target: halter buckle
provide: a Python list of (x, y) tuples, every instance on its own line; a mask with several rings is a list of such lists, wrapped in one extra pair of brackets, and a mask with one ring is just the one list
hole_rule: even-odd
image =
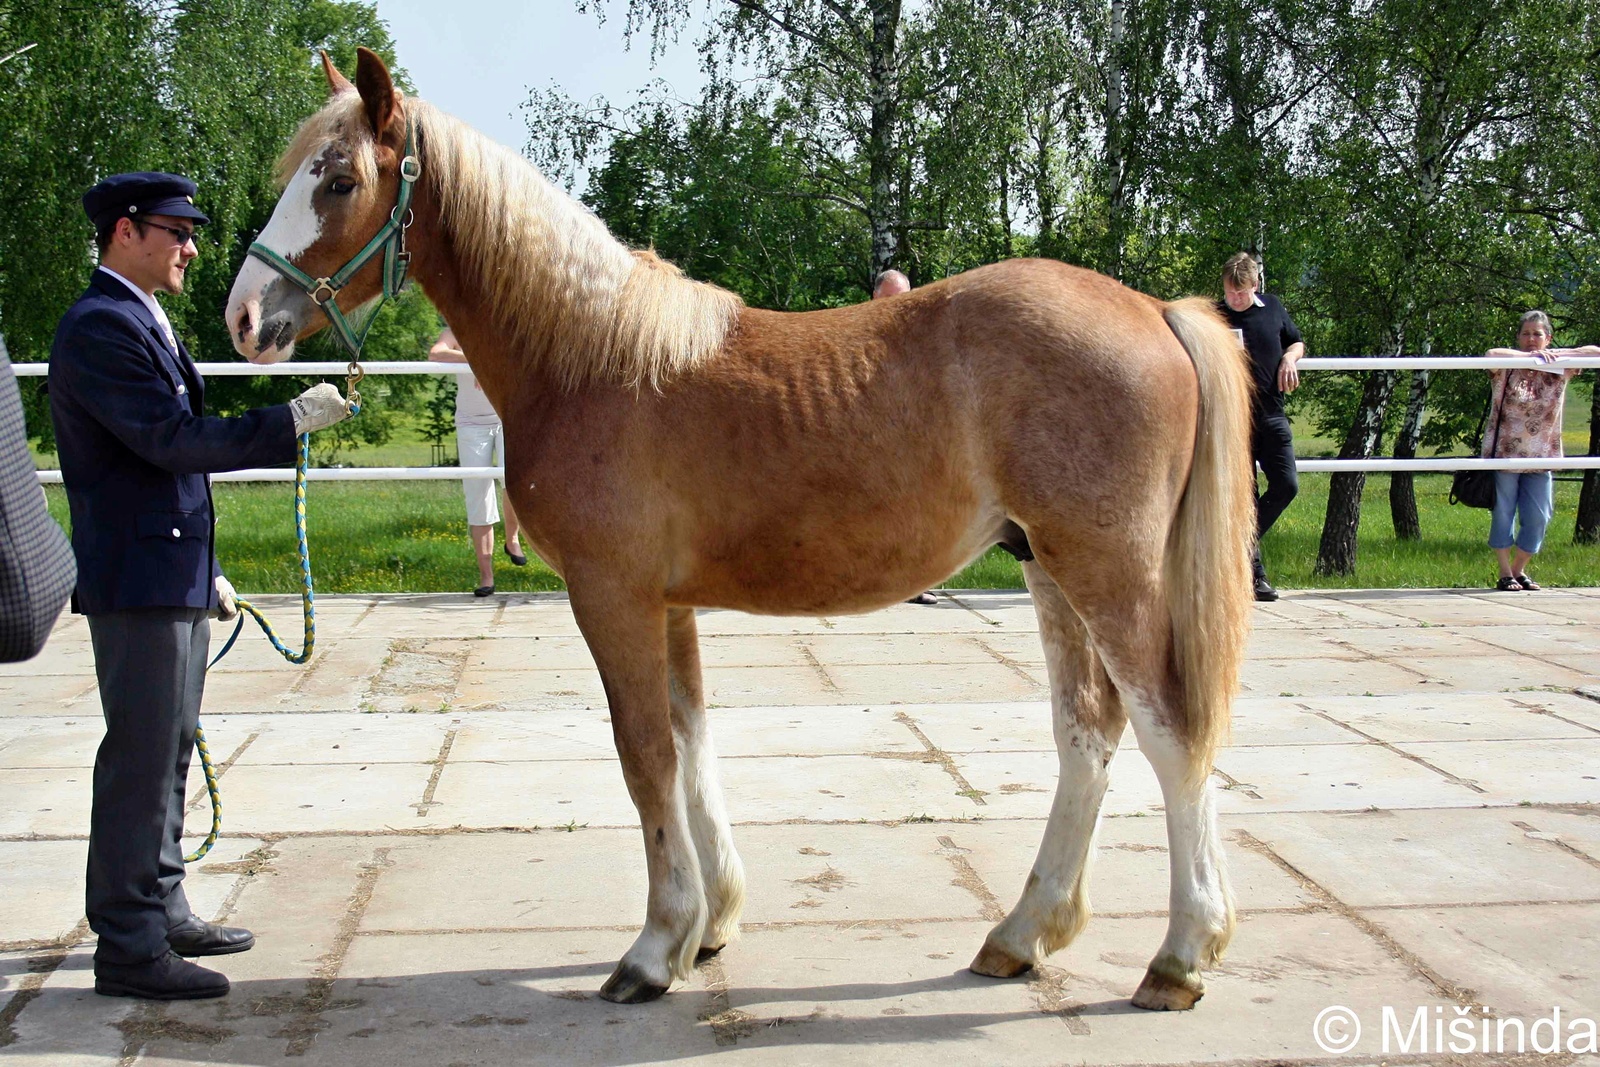
[(309, 298), (320, 307), (337, 297), (337, 291), (331, 284), (331, 280), (327, 278), (316, 279), (316, 287), (308, 293)]
[(408, 182), (414, 182), (420, 178), (422, 171), (420, 160), (415, 155), (407, 155), (400, 161), (399, 172), (402, 179)]

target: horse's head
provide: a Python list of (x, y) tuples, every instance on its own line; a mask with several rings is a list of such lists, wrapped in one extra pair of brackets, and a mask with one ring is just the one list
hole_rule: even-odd
[[(380, 57), (362, 47), (354, 86), (322, 55), (332, 96), (324, 108), (304, 123), (279, 162), (278, 177), (285, 189), (268, 223), (255, 242), (311, 279), (329, 279), (349, 263), (387, 222), (397, 201), (406, 136), (403, 101)], [(247, 258), (233, 285), (226, 312), (229, 331), (238, 352), (254, 363), (275, 363), (291, 357), (295, 342), (328, 325), (328, 318), (306, 291), (255, 254)], [(350, 278), (332, 302), (346, 314), (381, 293), (383, 256), (375, 256)]]

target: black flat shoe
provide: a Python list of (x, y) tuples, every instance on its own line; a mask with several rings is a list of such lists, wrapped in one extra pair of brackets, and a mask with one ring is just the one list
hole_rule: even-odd
[(213, 998), (227, 995), (231, 985), (224, 975), (189, 962), (171, 951), (156, 959), (137, 965), (124, 965), (94, 962), (95, 991), (102, 995), (165, 1001)]
[(248, 929), (229, 927), (213, 924), (192, 916), (188, 920), (168, 930), (167, 938), (172, 950), (180, 956), (191, 957), (222, 955), (247, 951), (254, 946), (254, 936)]
[(495, 586), (491, 584), (478, 587), (475, 589), (473, 595), (479, 598), (487, 597), (493, 595), (495, 591)]
[(527, 565), (528, 560), (526, 555), (516, 553), (512, 551), (509, 545), (503, 545), (503, 549), (513, 565), (519, 567)]
[(1279, 594), (1264, 575), (1255, 577), (1253, 585), (1254, 599), (1258, 602), (1273, 602), (1279, 600)]

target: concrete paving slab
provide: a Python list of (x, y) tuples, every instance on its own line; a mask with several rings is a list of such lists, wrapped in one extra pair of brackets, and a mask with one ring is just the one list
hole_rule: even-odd
[[(267, 835), (280, 832), (298, 833), (420, 827), (433, 824), (417, 816), (415, 806), (422, 799), (432, 768), (425, 764), (306, 764), (232, 767), (220, 780), (228, 833)], [(210, 827), (210, 810), (204, 806), (191, 810), (186, 821), (186, 834), (205, 836)]]
[[(15, 676), (0, 678), (0, 716), (28, 716), (67, 713), (98, 692), (91, 669), (85, 674), (74, 674), (27, 676)], [(98, 711), (98, 701), (96, 697), (93, 707)]]
[(1307, 659), (1252, 659), (1245, 663), (1242, 673), (1242, 687), (1251, 695), (1305, 696), (1312, 693), (1366, 695), (1414, 692), (1422, 678), (1417, 673), (1392, 663), (1374, 659), (1359, 660)]
[(1417, 743), (1395, 746), (1403, 751), (1417, 755), (1452, 774), (1471, 781), (1487, 791), (1487, 799), (1503, 803), (1600, 803), (1600, 737), (1565, 740), (1494, 741), (1454, 743)]
[(6, 913), (0, 944), (15, 944), (23, 942), (52, 942), (64, 939), (83, 916), (82, 874), (87, 854), (86, 840), (0, 841), (0, 870), (5, 871)]
[[(128, 1041), (124, 1031), (130, 1021), (146, 1010), (135, 1001), (97, 996), (93, 991), (92, 947), (72, 950), (52, 972), (9, 1026), (14, 1040), (3, 1049), (8, 1062), (46, 1067), (111, 1067), (122, 1062)], [(0, 999), (9, 999), (27, 979), (38, 982), (38, 974), (30, 974), (29, 956), (10, 953), (0, 954)]]
[(1267, 816), (1235, 816), (1232, 820), (1341, 901), (1357, 907), (1445, 904), (1474, 905), (1509, 903), (1600, 900), (1600, 866), (1592, 866), (1521, 828), (1521, 809), (1480, 809), (1354, 812), (1348, 813), (1280, 813)]
[(804, 636), (798, 643), (807, 650), (826, 668), (842, 666), (927, 664), (939, 665), (960, 663), (990, 665), (996, 662), (995, 654), (985, 649), (972, 635), (912, 634), (851, 634), (827, 633)]
[(68, 674), (75, 675), (82, 674), (93, 675), (93, 659), (92, 648), (86, 640), (73, 640), (53, 635), (39, 654), (27, 661), (0, 663), (0, 678), (32, 678), (50, 675)]
[[(1304, 699), (1246, 695), (1236, 700), (1233, 710), (1231, 744), (1245, 746), (1348, 744), (1357, 739), (1349, 730), (1315, 713)], [(1362, 701), (1362, 707), (1378, 701), (1368, 698)]]
[(1538, 687), (1572, 688), (1592, 677), (1586, 671), (1561, 665), (1555, 659), (1526, 656), (1499, 655), (1469, 658), (1439, 657), (1416, 661), (1413, 668), (1430, 680), (1460, 689), (1480, 691), (1514, 691)]
[(1478, 806), (1489, 798), (1397, 753), (1372, 745), (1320, 745), (1316, 746), (1231, 747), (1218, 754), (1217, 767), (1239, 785), (1219, 792), (1219, 811), (1227, 812), (1318, 810), (1357, 810), (1365, 808), (1436, 807)]
[(852, 700), (865, 703), (916, 704), (943, 702), (1008, 701), (1047, 696), (1048, 690), (1043, 670), (1009, 666), (992, 661), (988, 663), (857, 666), (828, 667), (828, 673), (840, 690)]
[(1550, 904), (1472, 908), (1368, 911), (1363, 914), (1449, 981), (1456, 982), (1495, 1013), (1526, 1018), (1551, 1015), (1551, 1008), (1560, 1007), (1564, 1017), (1600, 1018), (1600, 981), (1592, 962), (1600, 956), (1600, 923), (1594, 905)]
[(899, 709), (838, 705), (821, 707), (723, 708), (709, 710), (707, 716), (717, 753), (724, 757), (795, 755), (810, 756), (892, 752), (921, 754), (926, 749), (912, 731), (898, 720)]
[(625, 787), (618, 760), (612, 755), (602, 759), (448, 764), (440, 777), (427, 820), (418, 820), (413, 810), (411, 824), (493, 828), (497, 827), (546, 828), (571, 824), (593, 826), (637, 826), (637, 815)]
[(357, 938), (329, 999), (339, 1008), (326, 1014), (327, 1030), (318, 1033), (303, 1057), (308, 1064), (348, 1067), (393, 1067), (396, 1062), (444, 1065), (465, 1062), (540, 1065), (611, 1065), (673, 1062), (714, 1055), (719, 1047), (711, 1027), (703, 1021), (717, 1013), (719, 1004), (699, 981), (647, 1006), (611, 1005), (594, 994), (634, 936), (631, 932), (596, 931), (546, 934), (452, 934)]
[(1591, 736), (1595, 733), (1567, 718), (1541, 712), (1552, 704), (1570, 708), (1570, 700), (1548, 700), (1558, 694), (1490, 693), (1451, 693), (1435, 693), (1427, 697), (1333, 698), (1320, 696), (1304, 698), (1299, 703), (1381, 741), (1390, 742), (1547, 738), (1578, 738)]
[[(1495, 989), (1507, 1003), (1543, 1004), (1585, 972), (1600, 908), (1600, 807), (1593, 792), (1600, 703), (1566, 691), (1496, 691), (1511, 668), (1584, 677), (1600, 647), (1600, 596), (1587, 591), (1511, 600), (1480, 591), (1290, 592), (1256, 611), (1249, 669), (1258, 688), (1237, 701), (1233, 747), (1222, 753), (1216, 791), (1244, 922), (1230, 958), (1198, 1012), (1176, 1017), (1129, 1012), (1125, 1002), (1165, 929), (1167, 870), (1160, 792), (1130, 733), (1112, 775), (1093, 894), (1101, 915), (1032, 982), (979, 983), (963, 972), (998, 908), (1013, 903), (1041, 836), (1057, 773), (1036, 623), (1026, 593), (969, 591), (868, 616), (782, 620), (711, 611), (700, 616), (712, 721), (730, 813), (748, 872), (747, 936), (659, 1006), (616, 1010), (592, 997), (643, 916), (643, 851), (612, 747), (608, 710), (564, 597), (536, 595), (326, 598), (318, 658), (306, 669), (247, 652), (213, 677), (204, 718), (219, 756), (239, 758), (223, 777), (227, 837), (189, 876), (190, 897), (204, 914), (255, 928), (256, 950), (216, 962), (237, 986), (224, 1001), (143, 1009), (82, 993), (88, 971), (72, 961), (23, 1002), (0, 984), (0, 1014), (21, 1037), (19, 1062), (277, 1064), (288, 1054), (329, 1063), (638, 1063), (729, 1054), (783, 1063), (829, 1061), (858, 1052), (889, 1063), (961, 1062), (1331, 1062), (1309, 1039), (1317, 1011), (1343, 1001), (1377, 1017), (1377, 1005), (1443, 1005), (1408, 953), (1449, 981)], [(75, 932), (98, 702), (83, 619), (66, 618), (31, 670), (0, 672), (0, 797), (0, 870), (16, 904), (0, 923), (0, 947), (42, 952)], [(1366, 1044), (1339, 1062), (1377, 1063), (1382, 1052)], [(195, 775), (192, 830), (209, 821)], [(799, 983), (800, 965), (837, 969)], [(296, 616), (289, 597), (273, 618)]]
[(462, 720), (451, 747), (450, 758), (451, 763), (476, 762), (605, 759), (615, 759), (615, 748), (609, 717), (604, 707), (597, 709), (555, 709), (543, 711), (510, 711), (495, 713), (465, 713), (450, 716)]
[(1027, 701), (914, 704), (897, 707), (895, 713), (904, 715), (938, 748), (950, 754), (992, 751), (1055, 751), (1051, 722), (1052, 714), (1048, 700)]
[(0, 719), (0, 729), (10, 736), (0, 742), (0, 767), (15, 768), (42, 768), (47, 767), (79, 769), (92, 767), (98, 747), (104, 735), (104, 726), (100, 717), (41, 717)]
[(25, 768), (21, 769), (0, 769), (0, 797), (9, 798), (0, 808), (0, 835), (73, 836), (83, 834), (88, 825), (91, 799), (92, 767), (73, 770)]
[(578, 704), (605, 706), (604, 690), (595, 670), (569, 669), (559, 670), (492, 671), (470, 666), (465, 669), (459, 686), (452, 693), (445, 693), (441, 702), (454, 710), (472, 711), (511, 708), (527, 709)]
[(231, 753), (233, 747), (254, 736), (249, 745), (237, 758), (234, 767), (305, 764), (425, 763), (436, 758), (447, 733), (461, 725), (459, 716), (343, 713), (328, 713), (290, 717), (267, 715), (208, 716), (204, 723), (213, 752)]

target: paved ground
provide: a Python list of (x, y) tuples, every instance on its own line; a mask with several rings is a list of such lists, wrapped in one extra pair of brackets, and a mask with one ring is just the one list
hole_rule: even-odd
[[(655, 1005), (618, 1008), (593, 996), (642, 919), (642, 858), (596, 678), (563, 598), (344, 597), (321, 600), (319, 654), (309, 669), (286, 665), (254, 634), (211, 677), (204, 723), (222, 765), (228, 836), (187, 880), (197, 910), (256, 930), (255, 951), (219, 961), (235, 988), (226, 1000), (160, 1007), (94, 996), (80, 881), (98, 706), (83, 620), (65, 619), (42, 657), (0, 674), (0, 1058), (20, 1064), (271, 1064), (288, 1057), (334, 1065), (635, 1064), (731, 1057), (758, 1064), (832, 1063), (860, 1053), (887, 1064), (1515, 1062), (1497, 1053), (1437, 1058), (1433, 1021), (1560, 1017), (1563, 1048), (1584, 1048), (1567, 1020), (1600, 1014), (1600, 702), (1581, 691), (1600, 676), (1600, 590), (1535, 593), (1363, 592), (1295, 595), (1260, 609), (1233, 738), (1216, 775), (1242, 920), (1233, 949), (1196, 1012), (1152, 1016), (1126, 1004), (1165, 928), (1166, 860), (1159, 790), (1130, 736), (1114, 765), (1094, 884), (1097, 915), (1084, 936), (1029, 979), (993, 982), (963, 969), (1027, 874), (1055, 778), (1042, 661), (1032, 610), (1021, 593), (972, 593), (865, 617), (783, 620), (709, 611), (701, 619), (708, 689), (729, 804), (750, 879), (743, 939)], [(1313, 1020), (1330, 1005), (1349, 1006), (1366, 1029), (1349, 1056), (1330, 1056), (1313, 1040)], [(1382, 1050), (1384, 1005), (1409, 1028), (1423, 1008), (1429, 1044)], [(191, 829), (209, 822), (197, 772)], [(296, 614), (283, 598), (262, 598), (287, 626)], [(1526, 1062), (1600, 1062), (1563, 1053)]]

